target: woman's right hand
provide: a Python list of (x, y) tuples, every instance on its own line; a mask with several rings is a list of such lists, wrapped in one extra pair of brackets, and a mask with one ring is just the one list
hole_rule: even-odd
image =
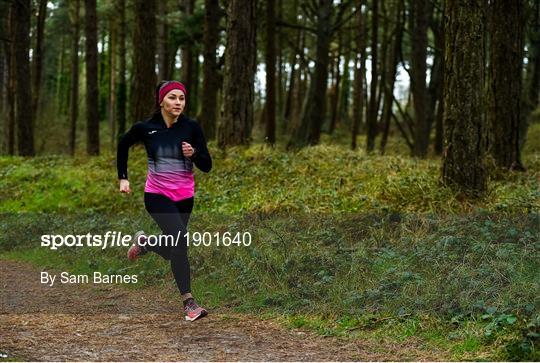
[(120, 182), (120, 192), (125, 193), (131, 193), (130, 184), (128, 180), (126, 179), (121, 179)]

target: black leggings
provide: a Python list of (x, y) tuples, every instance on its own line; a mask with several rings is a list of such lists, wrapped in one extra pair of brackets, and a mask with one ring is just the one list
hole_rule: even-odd
[(171, 267), (176, 283), (181, 294), (185, 294), (191, 292), (190, 279), (190, 267), (188, 258), (187, 243), (184, 235), (187, 231), (187, 227), (193, 206), (193, 197), (185, 199), (175, 202), (165, 196), (158, 194), (145, 192), (144, 197), (145, 208), (161, 229), (164, 235), (170, 235), (175, 241), (179, 232), (180, 237), (176, 246), (163, 243), (153, 246), (146, 245), (146, 249), (154, 252), (171, 262)]

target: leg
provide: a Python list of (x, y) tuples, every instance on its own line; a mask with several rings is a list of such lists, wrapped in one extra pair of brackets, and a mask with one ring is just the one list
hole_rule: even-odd
[[(171, 263), (171, 268), (177, 285), (182, 295), (190, 292), (190, 271), (187, 253), (187, 242), (184, 236), (186, 232), (186, 224), (189, 218), (188, 209), (190, 213), (189, 203), (183, 202), (174, 202), (165, 196), (153, 193), (145, 193), (145, 205), (147, 210), (162, 230), (163, 234), (172, 236), (175, 240), (179, 234), (180, 237), (176, 246), (148, 246), (147, 249), (156, 252), (166, 259), (170, 259)], [(181, 213), (177, 205), (182, 206), (182, 211), (187, 213)]]
[(193, 197), (175, 202), (175, 204), (180, 221), (181, 235), (178, 245), (171, 247), (171, 266), (178, 288), (183, 296), (183, 300), (191, 297), (190, 272), (190, 268), (188, 256), (187, 240), (185, 239), (184, 235), (187, 231), (187, 227), (193, 206)]
[[(171, 264), (173, 271), (178, 268), (182, 271), (180, 275), (182, 279), (179, 286), (181, 292), (184, 307), (185, 319), (189, 321), (193, 321), (203, 317), (208, 314), (207, 310), (199, 306), (191, 294), (190, 285), (190, 270), (187, 249), (187, 240), (184, 245), (171, 249)], [(184, 230), (183, 231), (187, 231), (189, 219), (193, 206), (193, 198), (189, 198), (176, 202)]]
[[(177, 224), (175, 216), (178, 212), (174, 202), (165, 196), (153, 193), (144, 193), (144, 201), (146, 209), (151, 216), (161, 229), (163, 234), (172, 234), (171, 232)], [(170, 260), (170, 256), (171, 246), (160, 245), (152, 246), (147, 245), (146, 249), (158, 254), (166, 260)]]

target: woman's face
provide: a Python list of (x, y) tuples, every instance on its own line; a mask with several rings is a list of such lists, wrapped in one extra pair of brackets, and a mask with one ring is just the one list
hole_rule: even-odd
[(180, 90), (175, 89), (167, 93), (163, 99), (162, 103), (159, 105), (162, 107), (163, 111), (170, 115), (174, 117), (178, 117), (182, 112), (185, 107), (185, 97), (184, 93)]

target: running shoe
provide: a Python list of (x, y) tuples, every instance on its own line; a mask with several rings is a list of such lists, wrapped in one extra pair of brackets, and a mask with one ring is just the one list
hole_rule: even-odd
[(145, 243), (147, 238), (144, 232), (145, 231), (139, 231), (135, 234), (134, 238), (134, 242), (132, 246), (128, 249), (127, 255), (128, 259), (132, 261), (136, 259), (140, 256), (146, 254), (147, 252), (146, 248), (143, 246), (141, 246), (141, 242)]
[(185, 304), (184, 309), (185, 316), (185, 320), (192, 321), (203, 317), (207, 315), (208, 313), (206, 310), (198, 305), (193, 298), (189, 298)]

